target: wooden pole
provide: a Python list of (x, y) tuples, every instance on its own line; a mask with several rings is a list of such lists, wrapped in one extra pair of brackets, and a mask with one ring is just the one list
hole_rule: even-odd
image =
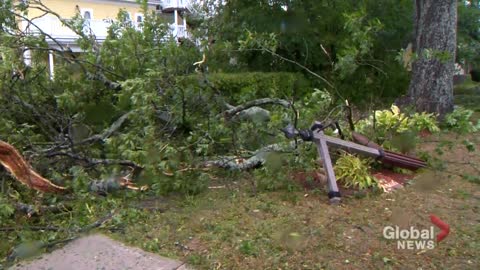
[(328, 149), (327, 143), (323, 134), (323, 131), (314, 131), (314, 138), (313, 140), (316, 144), (318, 153), (322, 160), (324, 169), (326, 173), (329, 192), (330, 203), (334, 204), (338, 204), (341, 200), (340, 195), (341, 197), (337, 184), (336, 179), (331, 160)]

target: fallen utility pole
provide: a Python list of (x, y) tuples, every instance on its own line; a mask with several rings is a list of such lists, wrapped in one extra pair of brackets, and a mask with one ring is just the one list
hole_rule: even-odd
[[(377, 145), (367, 146), (351, 142), (325, 135), (322, 131), (330, 127), (338, 128), (338, 125), (329, 124), (325, 126), (319, 122), (315, 122), (309, 130), (297, 131), (291, 124), (282, 130), (287, 138), (292, 138), (299, 137), (305, 141), (312, 141), (316, 144), (318, 153), (322, 161), (326, 173), (329, 192), (328, 195), (331, 204), (338, 204), (341, 200), (341, 195), (339, 191), (329, 152), (328, 145), (351, 152), (375, 158), (383, 163), (392, 165), (398, 167), (414, 170), (428, 166), (425, 161), (412, 157), (389, 151), (384, 150)], [(360, 138), (362, 141), (369, 142), (368, 138), (356, 133), (355, 137)]]

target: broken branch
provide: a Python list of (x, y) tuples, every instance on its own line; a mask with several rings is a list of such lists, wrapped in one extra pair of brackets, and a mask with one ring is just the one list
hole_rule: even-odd
[(44, 178), (37, 173), (31, 167), (15, 148), (11, 145), (5, 142), (0, 140), (0, 162), (17, 180), (31, 188), (44, 192), (52, 192), (56, 193), (63, 192), (67, 189), (66, 188), (54, 184), (49, 180)]

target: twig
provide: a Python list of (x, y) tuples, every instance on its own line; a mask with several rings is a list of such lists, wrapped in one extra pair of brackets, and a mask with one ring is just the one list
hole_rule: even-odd
[(263, 47), (262, 46), (262, 50), (264, 50), (273, 55), (285, 61), (296, 65), (303, 69), (312, 75), (318, 78), (328, 85), (329, 87), (334, 88), (335, 88), (333, 84), (332, 84), (327, 80), (325, 78), (314, 72), (305, 66), (301, 64), (296, 61), (286, 58), (274, 52), (267, 48)]

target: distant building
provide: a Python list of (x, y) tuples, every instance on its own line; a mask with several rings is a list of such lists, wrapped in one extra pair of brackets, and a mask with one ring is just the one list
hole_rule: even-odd
[[(141, 25), (144, 20), (144, 15), (141, 10), (141, 6), (134, 0), (42, 0), (43, 4), (56, 13), (63, 19), (70, 19), (78, 13), (86, 20), (86, 29), (95, 35), (96, 40), (101, 44), (107, 38), (108, 28), (116, 18), (118, 13), (122, 9), (126, 11), (132, 23), (141, 31)], [(34, 8), (30, 8), (26, 16), (28, 20), (20, 20), (22, 30), (27, 30), (34, 34), (41, 33), (45, 34), (47, 42), (52, 49), (59, 50), (69, 49), (74, 53), (81, 53), (81, 48), (75, 43), (79, 36), (66, 26), (55, 16), (51, 14), (45, 14), (41, 10)], [(170, 24), (170, 34), (176, 38), (188, 38), (186, 14), (189, 10), (190, 0), (148, 0), (148, 10), (156, 11), (158, 15), (163, 17)], [(54, 66), (54, 54), (50, 51), (49, 58), (50, 73), (53, 78)], [(31, 64), (30, 52), (26, 51), (24, 58), (27, 65)]]

